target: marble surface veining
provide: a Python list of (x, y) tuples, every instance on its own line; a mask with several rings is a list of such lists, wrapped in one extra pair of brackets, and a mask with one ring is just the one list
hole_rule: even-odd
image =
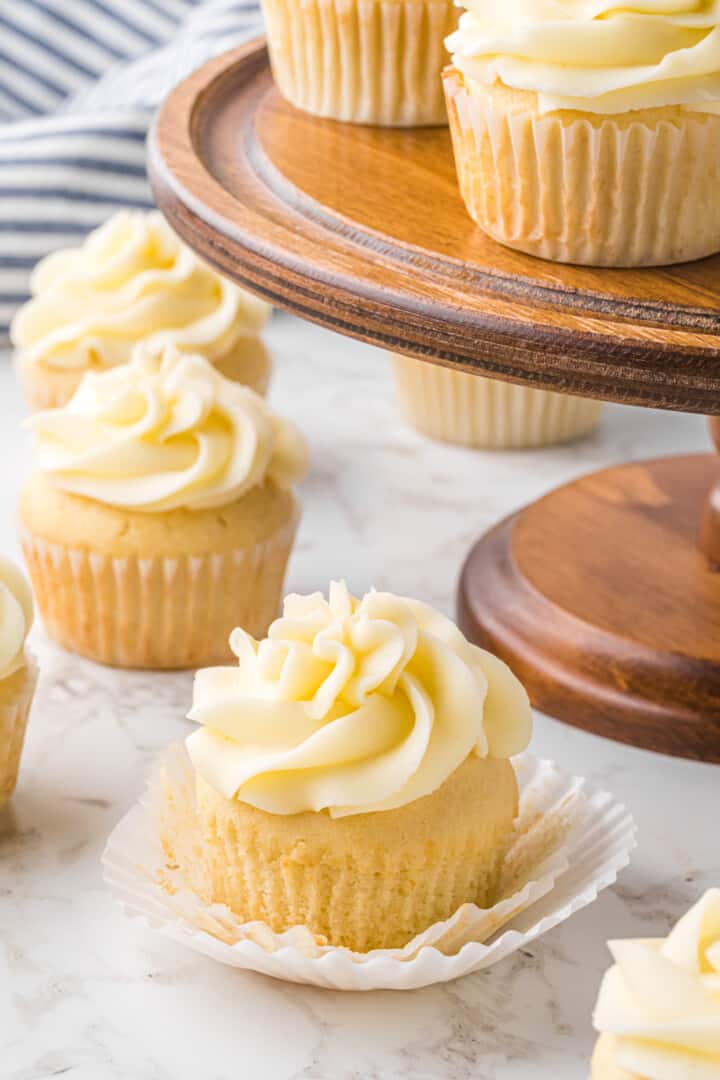
[[(0, 820), (0, 1079), (7, 1080), (268, 1080), (384, 1080), (388, 1078), (502, 1080), (585, 1080), (593, 1038), (589, 1019), (611, 936), (662, 934), (702, 889), (720, 881), (718, 769), (624, 748), (538, 717), (533, 749), (611, 789), (631, 805), (641, 832), (632, 866), (599, 901), (519, 955), (455, 983), (411, 993), (341, 994), (289, 985), (218, 966), (126, 920), (102, 884), (99, 860), (107, 834), (140, 794), (146, 773), (159, 748), (188, 732), (189, 674), (139, 674), (108, 670), (59, 651), (35, 628), (32, 642), (43, 669), (16, 798)], [(450, 613), (460, 562), (474, 538), (503, 515), (562, 481), (607, 463), (709, 446), (703, 418), (608, 406), (600, 432), (582, 444), (539, 452), (488, 454), (433, 444), (406, 427), (397, 415), (387, 359), (381, 352), (285, 317), (277, 317), (268, 332), (278, 361), (271, 395), (277, 407), (295, 417), (311, 442), (312, 471), (301, 489), (306, 511), (288, 577), (289, 590), (323, 589), (331, 576), (345, 576), (354, 591), (374, 585), (423, 598)], [(27, 438), (17, 427), (24, 413), (8, 362), (0, 365), (0, 551), (17, 552), (13, 518), (17, 493), (28, 465)]]

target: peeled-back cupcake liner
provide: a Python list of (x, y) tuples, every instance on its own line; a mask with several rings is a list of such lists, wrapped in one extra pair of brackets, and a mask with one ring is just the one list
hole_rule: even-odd
[(28, 720), (37, 683), (38, 671), (35, 659), (25, 650), (26, 667), (6, 680), (11, 686), (9, 690), (0, 686), (0, 808), (6, 803), (15, 789)]
[(401, 408), (410, 423), (422, 433), (438, 440), (484, 449), (532, 448), (570, 441), (589, 433), (598, 424), (603, 403), (584, 398), (516, 385), (443, 367), (426, 361), (395, 354), (393, 364), (396, 388)]
[(255, 637), (263, 637), (279, 610), (285, 573), (299, 519), (297, 504), (292, 518), (272, 536), (250, 546), (221, 553), (167, 557), (116, 557), (48, 541), (21, 527), (21, 541), (39, 612), (48, 635), (69, 651), (112, 666), (165, 669), (199, 667), (232, 660), (228, 639), (232, 630), (240, 625)]
[(263, 0), (274, 79), (284, 97), (299, 109), (321, 116), (348, 122), (392, 126), (446, 125), (447, 119), (440, 74), (448, 58), (443, 39), (456, 27), (459, 13), (450, 0), (302, 0)]
[(449, 980), (487, 967), (522, 948), (597, 898), (599, 892), (613, 883), (635, 844), (635, 826), (628, 810), (607, 793), (591, 789), (584, 780), (559, 772), (551, 762), (538, 760), (526, 753), (514, 760), (520, 791), (520, 810), (503, 871), (499, 902), (485, 911), (470, 902), (461, 906), (450, 919), (433, 925), (402, 948), (359, 953), (328, 945), (300, 925), (277, 934), (262, 922), (244, 923), (222, 905), (205, 903), (188, 889), (178, 868), (168, 865), (161, 837), (161, 823), (166, 795), (161, 777), (170, 775), (180, 798), (194, 800), (194, 772), (183, 743), (170, 746), (151, 777), (146, 794), (116, 827), (103, 854), (104, 877), (128, 915), (185, 946), (230, 966), (258, 971), (284, 980), (342, 990), (412, 989)]
[(678, 110), (660, 117), (661, 110), (642, 110), (636, 115), (603, 116), (568, 112), (540, 115), (534, 109), (504, 106), (504, 98), (477, 84), (469, 84), (451, 67), (443, 75), (460, 190), (470, 215), (485, 232), (504, 245), (553, 261), (612, 267), (667, 265), (706, 257), (720, 251), (720, 203), (716, 196), (716, 179), (720, 172), (720, 116)]

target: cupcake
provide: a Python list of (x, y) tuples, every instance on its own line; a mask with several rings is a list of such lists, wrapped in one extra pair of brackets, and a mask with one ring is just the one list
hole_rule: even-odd
[(444, 40), (459, 21), (453, 0), (262, 0), (274, 78), (281, 93), (293, 106), (316, 115), (354, 123), (407, 127), (447, 124), (440, 74), (447, 59)]
[(21, 572), (9, 559), (0, 556), (0, 808), (8, 801), (16, 785), (25, 732), (37, 678), (35, 665), (25, 648), (25, 641), (33, 619), (33, 605), (30, 589)]
[(654, 0), (630, 8), (611, 3), (506, 2), (502, 0), (468, 0), (457, 31), (447, 40), (454, 65), (445, 72), (444, 81), (460, 188), (470, 215), (485, 232), (505, 245), (548, 259), (600, 266), (638, 266), (676, 263), (700, 258), (720, 251), (720, 31), (716, 6), (703, 0), (664, 3)]
[(177, 668), (216, 662), (229, 658), (228, 635), (237, 624), (261, 635), (278, 612), (286, 564), (296, 530), (299, 509), (291, 487), (304, 471), (307, 451), (294, 427), (274, 414), (257, 393), (223, 377), (206, 359), (168, 347), (158, 354), (140, 350), (129, 364), (100, 373), (87, 373), (67, 407), (35, 413), (28, 422), (34, 440), (36, 467), (22, 491), (20, 505), (21, 538), (40, 614), (50, 636), (66, 648), (95, 660), (124, 667)]
[(510, 449), (531, 448), (571, 441), (587, 434), (597, 426), (602, 409), (602, 402), (503, 382), (402, 355), (393, 354), (393, 365), (395, 384), (402, 411), (410, 423), (423, 434), (441, 441), (485, 449)]
[(301, 924), (323, 942), (360, 951), (401, 946), (435, 922), (450, 917), (465, 901), (492, 907), (518, 807), (518, 786), (510, 757), (525, 748), (531, 732), (531, 710), (523, 687), (500, 660), (467, 642), (455, 625), (423, 603), (376, 591), (356, 600), (343, 584), (334, 583), (326, 600), (320, 593), (286, 598), (283, 613), (260, 642), (238, 628), (230, 639), (238, 664), (198, 672), (190, 718), (201, 726), (186, 740), (195, 780), (188, 795), (166, 770), (161, 832), (169, 864), (178, 869), (187, 887), (207, 903), (221, 902), (243, 921), (260, 920), (277, 933)]
[(710, 889), (676, 925), (667, 939), (642, 939), (610, 942), (610, 948), (616, 962), (603, 979), (594, 1016), (595, 1027), (601, 1033), (593, 1057), (592, 1080), (714, 1080), (720, 1077), (720, 889)]
[(18, 310), (10, 330), (16, 352), (16, 371), (31, 408), (54, 408), (67, 403), (87, 371), (99, 372), (126, 363), (138, 343), (154, 351), (171, 344), (185, 352), (202, 353), (228, 378), (265, 393), (271, 361), (259, 334), (269, 315), (270, 307), (215, 272), (180, 241), (159, 212), (121, 211), (89, 235), (82, 247), (57, 251), (38, 263), (31, 281), (33, 298)]

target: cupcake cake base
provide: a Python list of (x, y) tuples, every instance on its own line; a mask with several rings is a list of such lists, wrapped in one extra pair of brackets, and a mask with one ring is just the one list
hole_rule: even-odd
[(448, 918), (466, 901), (490, 908), (497, 899), (498, 885), (518, 806), (517, 783), (511, 762), (471, 756), (435, 793), (394, 810), (333, 820), (326, 813), (269, 814), (237, 800), (223, 798), (198, 776), (194, 801), (188, 804), (166, 774), (165, 781), (166, 801), (161, 830), (168, 863), (177, 866), (188, 887), (207, 903), (223, 903), (243, 921), (262, 921), (279, 933), (299, 924), (329, 944), (359, 951), (400, 947), (435, 922)]
[(225, 662), (232, 656), (227, 639), (238, 624), (260, 638), (278, 612), (285, 570), (299, 519), (299, 507), (293, 496), (270, 485), (259, 487), (229, 506), (207, 511), (175, 510), (156, 515), (119, 510), (56, 490), (38, 475), (25, 488), (21, 501), (21, 540), (39, 611), (48, 634), (62, 646), (85, 657), (114, 666), (163, 669), (193, 667)]

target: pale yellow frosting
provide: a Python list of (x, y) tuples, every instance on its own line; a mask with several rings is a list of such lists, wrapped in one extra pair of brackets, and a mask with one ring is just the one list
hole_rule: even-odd
[(33, 603), (30, 589), (22, 573), (13, 562), (5, 557), (0, 556), (0, 680), (4, 680), (26, 665), (24, 650), (25, 641), (33, 620)]
[(608, 0), (462, 0), (466, 8), (456, 32), (446, 41), (455, 65), (466, 75), (486, 85), (498, 81), (514, 89), (536, 92), (541, 113), (558, 109), (576, 109), (606, 114), (671, 105), (706, 112), (720, 112), (720, 0), (632, 0), (626, 5)]
[(170, 347), (158, 353), (140, 349), (129, 364), (100, 373), (87, 373), (70, 402), (63, 408), (36, 413), (26, 423), (33, 433), (37, 467), (62, 491), (88, 497), (111, 506), (154, 512), (183, 508), (197, 510), (230, 504), (267, 479), (281, 487), (290, 487), (305, 471), (307, 460), (305, 442), (292, 424), (277, 416), (257, 393), (220, 375), (203, 356), (181, 353)]
[(119, 211), (89, 236), (81, 247), (57, 251), (38, 263), (31, 280), (33, 298), (18, 311), (10, 331), (21, 365), (70, 370), (103, 369), (127, 362), (135, 345), (141, 342), (154, 351), (169, 344), (189, 352), (200, 352), (211, 360), (219, 359), (241, 339), (257, 335), (267, 320), (270, 310), (269, 305), (217, 274), (180, 241), (159, 212)]
[(594, 1016), (596, 1030), (615, 1036), (617, 1064), (623, 1069), (646, 1080), (717, 1080), (720, 1075), (720, 889), (711, 889), (677, 924), (666, 940), (642, 939), (610, 942), (610, 947), (616, 962), (604, 978)]
[(389, 810), (435, 792), (471, 754), (505, 758), (524, 750), (531, 733), (531, 711), (526, 693), (506, 664), (468, 642), (454, 624), (425, 604), (386, 593), (370, 592), (360, 600), (352, 597), (343, 583), (332, 583), (327, 601), (322, 594), (286, 597), (283, 614), (260, 643), (238, 628), (230, 639), (239, 665), (202, 670), (196, 676), (191, 718), (203, 726), (188, 739), (188, 749), (197, 773), (220, 794), (279, 815), (327, 809), (332, 817)]

